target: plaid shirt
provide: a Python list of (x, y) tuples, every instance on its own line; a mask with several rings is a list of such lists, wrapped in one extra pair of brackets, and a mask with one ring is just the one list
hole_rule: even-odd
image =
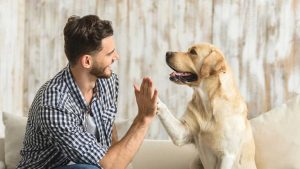
[[(94, 96), (89, 106), (87, 105), (83, 96), (71, 75), (69, 65), (52, 79), (45, 83), (39, 90), (31, 106), (27, 123), (26, 132), (21, 153), (21, 160), (18, 167), (20, 169), (49, 169), (68, 164), (70, 162), (85, 164), (92, 164), (97, 165), (101, 168), (98, 163), (104, 156), (111, 145), (112, 139), (112, 127), (117, 110), (118, 82), (116, 74), (112, 74), (110, 78), (97, 79), (94, 92)], [(89, 113), (94, 119), (97, 129), (97, 136), (86, 132), (85, 124), (85, 113)]]

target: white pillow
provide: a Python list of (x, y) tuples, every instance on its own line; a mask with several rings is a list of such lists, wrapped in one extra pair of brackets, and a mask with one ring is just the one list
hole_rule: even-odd
[(256, 163), (258, 169), (300, 169), (300, 104), (300, 95), (284, 104), (265, 113), (251, 120), (256, 147)]
[(20, 115), (18, 115), (7, 113), (3, 113), (3, 121), (5, 128), (5, 139), (4, 143), (5, 157), (5, 162), (7, 169), (15, 169), (17, 166), (20, 160), (20, 151), (23, 145), (23, 140), (25, 133), (27, 118)]

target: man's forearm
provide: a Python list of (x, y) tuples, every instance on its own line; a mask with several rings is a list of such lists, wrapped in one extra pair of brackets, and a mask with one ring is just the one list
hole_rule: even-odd
[(113, 145), (118, 142), (119, 138), (118, 140), (118, 135), (116, 126), (117, 125), (113, 124), (112, 135), (112, 145)]
[(111, 147), (109, 149), (107, 153), (104, 158), (100, 160), (100, 164), (103, 168), (108, 169), (125, 169), (131, 161), (141, 145), (148, 130), (150, 122), (138, 116), (137, 116), (134, 121), (130, 128), (123, 138), (118, 142)]

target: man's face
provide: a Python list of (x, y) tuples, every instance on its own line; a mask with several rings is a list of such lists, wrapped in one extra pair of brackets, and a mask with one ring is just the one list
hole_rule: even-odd
[(97, 77), (98, 78), (108, 78), (112, 75), (112, 71), (111, 66), (113, 62), (117, 59), (118, 59), (118, 54), (115, 49), (115, 45), (114, 41), (113, 36), (109, 36), (109, 37), (103, 39), (102, 42), (102, 50), (99, 52), (95, 54), (96, 55), (92, 57), (93, 61), (92, 67), (90, 71), (90, 74)]

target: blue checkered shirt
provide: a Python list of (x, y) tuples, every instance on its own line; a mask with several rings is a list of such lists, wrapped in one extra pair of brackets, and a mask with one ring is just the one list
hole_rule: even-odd
[[(94, 96), (90, 104), (86, 104), (85, 100), (74, 80), (72, 77), (69, 66), (67, 66), (52, 79), (45, 83), (38, 91), (30, 108), (29, 113), (23, 147), (21, 151), (21, 160), (17, 169), (51, 169), (60, 166), (66, 165), (70, 162), (85, 164), (93, 164), (101, 167), (98, 163), (105, 155), (112, 142), (112, 128), (117, 110), (118, 84), (118, 79), (115, 73), (109, 78), (101, 78), (97, 79), (94, 91)], [(85, 118), (87, 112), (94, 118), (97, 129), (96, 135), (87, 132), (85, 126)]]

